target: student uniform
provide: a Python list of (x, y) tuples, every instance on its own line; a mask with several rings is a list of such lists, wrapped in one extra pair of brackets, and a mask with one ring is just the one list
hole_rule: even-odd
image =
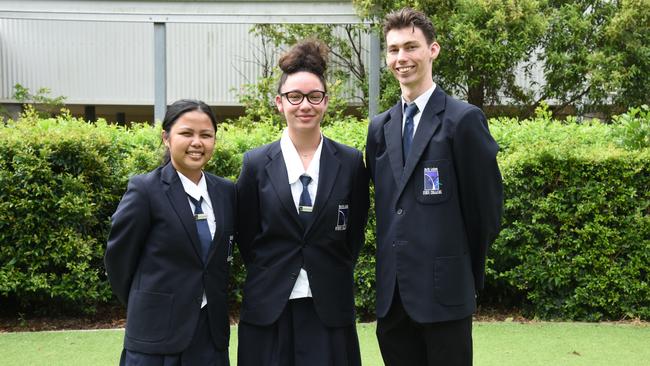
[(377, 332), (382, 354), (387, 365), (466, 365), (472, 363), (471, 317), (476, 307), (475, 292), (483, 287), (485, 259), (488, 247), (498, 234), (503, 200), (502, 182), (496, 159), (498, 146), (490, 134), (485, 116), (478, 108), (450, 97), (435, 85), (414, 101), (418, 107), (415, 130), (408, 155), (403, 152), (403, 132), (406, 120), (403, 101), (372, 119), (368, 132), (366, 153), (367, 165), (375, 187), (375, 202), (377, 225), (377, 274), (376, 279), (378, 328)]
[[(239, 366), (344, 365), (360, 365), (360, 357), (356, 332), (353, 289), (353, 271), (363, 241), (368, 207), (368, 179), (361, 152), (323, 137), (306, 172), (286, 130), (280, 140), (245, 153), (242, 171), (237, 183), (239, 228), (238, 243), (247, 271), (240, 316), (238, 362)], [(312, 205), (306, 220), (299, 203), (302, 189), (299, 175), (308, 175), (311, 179), (307, 187)]]
[[(127, 320), (121, 364), (156, 365), (228, 365), (229, 322), (227, 304), (228, 258), (231, 254), (235, 224), (236, 196), (234, 183), (205, 172), (198, 186), (179, 173), (169, 163), (146, 174), (130, 178), (127, 190), (113, 216), (105, 257), (105, 265), (111, 286), (118, 299), (127, 306)], [(203, 250), (195, 217), (195, 206), (189, 197), (199, 201), (208, 221), (212, 240), (207, 251)]]

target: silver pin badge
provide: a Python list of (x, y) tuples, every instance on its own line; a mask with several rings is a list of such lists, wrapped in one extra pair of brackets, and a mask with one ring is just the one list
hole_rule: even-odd
[(309, 213), (313, 212), (313, 206), (299, 206), (299, 212), (304, 212)]
[(232, 263), (233, 259), (233, 254), (232, 256), (233, 248), (234, 235), (230, 235), (229, 237), (228, 250), (227, 262), (230, 263)]

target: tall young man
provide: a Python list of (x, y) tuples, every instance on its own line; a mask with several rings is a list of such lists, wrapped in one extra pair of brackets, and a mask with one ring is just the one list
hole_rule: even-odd
[(377, 335), (383, 359), (387, 366), (434, 365), (472, 365), (472, 315), (476, 307), (476, 291), (483, 287), (486, 252), (499, 230), (503, 196), (502, 182), (496, 159), (498, 146), (489, 133), (486, 118), (479, 108), (450, 97), (432, 80), (432, 65), (440, 50), (431, 21), (421, 12), (406, 8), (388, 14), (384, 21), (387, 65), (400, 85), (402, 96), (396, 105), (372, 119), (368, 132), (366, 158), (375, 189), (377, 228)]

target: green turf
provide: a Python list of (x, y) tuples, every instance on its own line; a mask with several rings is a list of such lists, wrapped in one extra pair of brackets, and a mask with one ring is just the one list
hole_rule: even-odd
[[(474, 324), (474, 366), (531, 366), (540, 365), (637, 366), (650, 365), (650, 324), (635, 325), (568, 323), (487, 323), (479, 322)], [(116, 365), (120, 354), (123, 334), (123, 330), (103, 330), (97, 331), (36, 332), (30, 333), (0, 333), (0, 365), (67, 365)], [(375, 323), (357, 325), (364, 366), (382, 366), (381, 358), (375, 336)], [(237, 327), (233, 327), (231, 339), (231, 359), (235, 357)]]
[(542, 366), (553, 365), (570, 366), (574, 365), (597, 366), (650, 366), (650, 325), (624, 325), (577, 323), (530, 323), (526, 324), (508, 323), (475, 323), (473, 329), (475, 353), (475, 365), (483, 366), (494, 365), (511, 365)]

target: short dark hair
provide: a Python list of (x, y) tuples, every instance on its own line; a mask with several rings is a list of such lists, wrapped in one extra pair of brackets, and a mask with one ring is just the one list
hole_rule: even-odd
[(296, 44), (279, 59), (279, 66), (282, 72), (278, 87), (278, 94), (280, 94), (282, 85), (286, 82), (287, 77), (292, 74), (303, 71), (309, 72), (317, 76), (323, 84), (324, 92), (328, 91), (325, 78), (325, 74), (327, 67), (329, 48), (321, 41), (314, 39), (307, 39)]
[(418, 28), (423, 32), (428, 44), (432, 44), (436, 39), (435, 29), (430, 19), (422, 12), (407, 7), (391, 12), (385, 16), (383, 26), (384, 38), (390, 30), (401, 29), (410, 27), (414, 28)]
[[(171, 104), (167, 109), (162, 124), (162, 129), (169, 134), (173, 126), (183, 114), (194, 111), (199, 111), (205, 113), (210, 118), (213, 128), (217, 131), (217, 123), (216, 118), (211, 108), (205, 103), (203, 101), (190, 99), (181, 99)], [(170, 157), (169, 149), (166, 149), (162, 161), (163, 166), (170, 162)]]

